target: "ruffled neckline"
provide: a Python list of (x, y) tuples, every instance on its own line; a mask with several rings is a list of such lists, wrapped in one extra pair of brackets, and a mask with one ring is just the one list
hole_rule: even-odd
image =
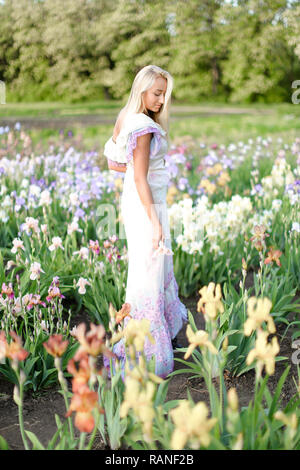
[[(158, 127), (161, 132), (162, 136), (165, 137), (163, 136), (167, 133), (166, 132), (162, 127), (160, 124), (155, 121), (149, 116), (141, 112), (142, 113), (133, 113), (137, 115), (142, 115), (149, 119), (154, 125)], [(113, 140), (113, 136), (110, 137), (111, 142), (115, 145), (117, 145), (117, 142)], [(118, 135), (116, 139), (116, 141), (122, 132), (122, 128)]]
[(143, 113), (135, 113), (138, 114), (142, 114), (148, 118), (164, 132), (162, 133), (166, 133), (166, 132), (162, 127), (160, 124), (155, 121), (154, 120), (154, 119), (147, 115)]

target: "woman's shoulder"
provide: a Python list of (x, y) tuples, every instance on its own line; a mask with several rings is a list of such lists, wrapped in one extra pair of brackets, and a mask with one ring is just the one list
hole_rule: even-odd
[[(161, 145), (161, 136), (165, 136), (166, 132), (162, 127), (149, 116), (143, 113), (130, 113), (132, 114), (123, 116), (123, 120), (121, 124), (121, 128), (114, 142), (113, 136), (106, 143), (104, 147), (104, 155), (111, 160), (122, 163), (127, 162), (132, 158), (133, 150), (136, 146), (137, 137), (149, 132), (154, 134), (152, 135), (156, 137), (153, 141), (154, 143), (154, 149), (152, 149), (156, 155)], [(119, 113), (119, 117), (121, 117)]]
[(140, 129), (149, 127), (150, 128), (154, 128), (158, 130), (162, 135), (166, 134), (165, 130), (162, 128), (160, 124), (155, 121), (149, 116), (143, 113), (133, 113), (130, 115), (125, 117), (124, 128), (125, 132), (129, 133)]
[(151, 118), (143, 113), (131, 113), (127, 115), (126, 115), (124, 119), (123, 126), (132, 127), (136, 125), (145, 125), (150, 124), (153, 122)]

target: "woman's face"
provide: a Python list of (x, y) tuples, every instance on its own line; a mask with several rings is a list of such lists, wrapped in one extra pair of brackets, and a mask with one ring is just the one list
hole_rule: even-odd
[(147, 109), (157, 113), (160, 111), (163, 104), (165, 100), (165, 96), (167, 88), (167, 79), (160, 76), (156, 78), (152, 87), (144, 92), (143, 97), (144, 104)]

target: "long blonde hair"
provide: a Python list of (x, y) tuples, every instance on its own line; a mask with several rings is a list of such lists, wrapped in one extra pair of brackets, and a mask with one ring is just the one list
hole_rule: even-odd
[[(122, 109), (119, 115), (122, 113), (122, 123), (130, 114), (139, 112), (142, 107), (142, 112), (147, 111), (146, 113), (165, 130), (167, 139), (169, 140), (169, 115), (170, 111), (171, 95), (173, 88), (173, 78), (170, 73), (156, 65), (147, 65), (140, 70), (135, 77), (131, 89), (129, 97), (126, 104)], [(167, 87), (164, 102), (160, 109), (157, 113), (153, 112), (148, 112), (143, 105), (142, 94), (151, 87), (158, 76), (161, 76), (167, 80)]]

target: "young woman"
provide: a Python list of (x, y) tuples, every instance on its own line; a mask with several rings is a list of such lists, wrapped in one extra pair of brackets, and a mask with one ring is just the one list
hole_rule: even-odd
[[(174, 369), (174, 357), (173, 348), (179, 347), (175, 337), (187, 320), (187, 310), (178, 297), (178, 286), (174, 275), (170, 233), (166, 201), (169, 177), (164, 158), (168, 150), (169, 139), (168, 134), (169, 109), (173, 82), (172, 76), (166, 71), (154, 65), (148, 65), (139, 71), (133, 82), (128, 102), (119, 114), (112, 137), (105, 143), (104, 152), (110, 169), (126, 172), (124, 180), (121, 202), (121, 212), (127, 240), (128, 252), (128, 272), (125, 303), (130, 304), (130, 316), (135, 319), (148, 318), (151, 323), (150, 331), (155, 341), (154, 345), (146, 337), (144, 351), (148, 361), (154, 354), (156, 362), (155, 373), (164, 379)], [(125, 348), (123, 339), (114, 345), (113, 351), (117, 356), (122, 368), (122, 376), (124, 379)], [(104, 357), (104, 364), (109, 370), (109, 360)], [(131, 318), (125, 316), (124, 328)]]

